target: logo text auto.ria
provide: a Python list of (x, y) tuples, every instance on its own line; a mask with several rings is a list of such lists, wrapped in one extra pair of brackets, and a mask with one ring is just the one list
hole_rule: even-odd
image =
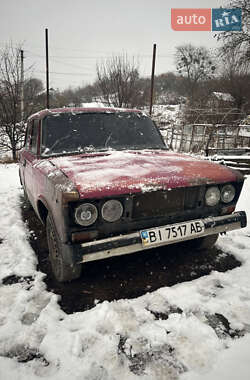
[(180, 31), (242, 31), (242, 12), (241, 8), (234, 8), (230, 9), (226, 8), (183, 8), (171, 8), (171, 25), (173, 30)]

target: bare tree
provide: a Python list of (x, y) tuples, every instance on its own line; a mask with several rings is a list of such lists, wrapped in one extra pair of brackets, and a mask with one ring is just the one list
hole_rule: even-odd
[(135, 62), (135, 60), (129, 61), (127, 55), (121, 55), (119, 56), (113, 56), (112, 58), (108, 59), (100, 64), (97, 64), (97, 82), (99, 86), (102, 93), (103, 98), (109, 105), (113, 105), (117, 107), (134, 107), (137, 102), (137, 98), (139, 94), (138, 79), (139, 81), (139, 71), (138, 66)]
[(190, 104), (194, 103), (199, 85), (199, 83), (207, 79), (210, 79), (214, 73), (216, 68), (211, 58), (208, 50), (204, 47), (195, 47), (190, 44), (177, 47), (176, 54), (176, 65), (178, 73), (186, 79), (186, 83), (184, 82), (186, 93), (189, 99)]
[(242, 32), (226, 31), (222, 32), (216, 35), (217, 40), (224, 42), (220, 50), (223, 65), (222, 70), (222, 82), (224, 89), (232, 95), (235, 100), (236, 107), (240, 110), (246, 109), (250, 107), (250, 92), (249, 88), (250, 74), (250, 0), (232, 0), (227, 4), (228, 8), (240, 8), (242, 11)]
[(246, 62), (250, 60), (250, 0), (230, 0), (227, 6), (229, 8), (240, 8), (242, 11), (242, 31), (238, 33), (234, 31), (225, 31), (215, 35), (218, 41), (223, 41), (222, 51), (225, 55), (237, 49), (238, 53), (242, 60)]
[(12, 45), (8, 45), (0, 53), (0, 146), (2, 151), (12, 151), (12, 156), (15, 161), (16, 155), (19, 146), (23, 138), (24, 132), (24, 124), (22, 119), (21, 121), (20, 97), (21, 93), (21, 65), (20, 46), (15, 49)]
[(250, 60), (243, 59), (239, 51), (241, 49), (239, 46), (232, 50), (222, 51), (221, 85), (224, 91), (230, 93), (234, 99), (236, 108), (240, 110), (246, 109), (250, 107), (250, 89), (249, 85), (250, 81)]
[[(12, 151), (12, 157), (15, 161), (17, 157), (17, 152), (21, 147), (22, 142), (24, 138), (25, 124), (25, 119), (33, 112), (42, 107), (41, 104), (37, 103), (37, 96), (43, 87), (42, 83), (39, 79), (32, 78), (26, 79), (22, 84), (21, 51), (21, 45), (15, 46), (8, 44), (0, 52), (0, 148), (2, 152)], [(21, 110), (21, 88), (23, 85), (25, 99), (23, 112)]]
[(43, 107), (45, 103), (43, 103), (39, 102), (39, 97), (43, 94), (44, 90), (43, 84), (41, 80), (36, 78), (31, 77), (24, 80), (24, 96), (25, 116), (27, 116), (34, 112), (38, 109)]

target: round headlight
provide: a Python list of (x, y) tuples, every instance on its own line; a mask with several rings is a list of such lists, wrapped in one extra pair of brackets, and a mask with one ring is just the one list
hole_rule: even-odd
[(222, 202), (227, 203), (229, 203), (234, 199), (235, 195), (235, 189), (233, 185), (229, 184), (224, 186), (223, 186), (221, 190), (221, 198)]
[(93, 224), (96, 220), (98, 216), (98, 212), (96, 206), (90, 203), (86, 203), (79, 206), (75, 209), (75, 219), (77, 223), (83, 226), (88, 226)]
[(110, 222), (114, 222), (120, 219), (122, 215), (123, 211), (123, 207), (120, 201), (116, 200), (107, 200), (102, 207), (101, 212), (102, 212), (102, 216), (104, 220)]
[(221, 195), (220, 192), (219, 188), (217, 186), (213, 186), (209, 188), (208, 188), (205, 194), (205, 201), (208, 206), (214, 206), (218, 204), (220, 200)]

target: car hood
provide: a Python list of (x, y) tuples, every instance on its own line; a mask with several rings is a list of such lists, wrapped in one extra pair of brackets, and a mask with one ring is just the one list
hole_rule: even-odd
[(68, 156), (53, 158), (49, 160), (56, 168), (61, 170), (71, 181), (77, 189), (81, 198), (96, 198), (141, 192), (154, 191), (160, 189), (168, 189), (179, 187), (196, 186), (211, 183), (222, 183), (234, 181), (242, 179), (241, 174), (226, 167), (206, 160), (197, 159), (185, 154), (179, 154), (171, 152), (154, 150), (145, 150), (141, 151), (113, 151), (102, 153), (96, 153), (73, 156)]

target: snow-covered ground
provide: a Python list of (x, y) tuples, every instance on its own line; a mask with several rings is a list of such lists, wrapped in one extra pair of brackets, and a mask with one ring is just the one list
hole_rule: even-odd
[[(19, 184), (17, 164), (0, 165), (0, 201), (1, 205), (0, 222), (0, 380), (32, 380), (44, 378), (54, 380), (127, 380), (134, 379), (157, 380), (228, 380), (233, 379), (250, 380), (250, 225), (243, 230), (232, 232), (224, 237), (220, 237), (218, 244), (222, 250), (232, 253), (242, 262), (242, 266), (225, 273), (213, 272), (207, 276), (171, 287), (165, 287), (136, 299), (99, 303), (91, 310), (68, 315), (61, 310), (56, 295), (47, 291), (43, 279), (45, 274), (36, 271), (36, 257), (28, 241), (28, 230), (21, 217), (20, 204), (21, 189)], [(250, 217), (250, 177), (247, 177), (237, 208), (246, 211)], [(221, 314), (229, 321), (232, 338), (225, 334)], [(12, 275), (21, 276), (20, 282), (6, 285), (4, 279)], [(160, 314), (169, 314), (168, 319), (159, 319)]]
[(181, 105), (159, 105), (157, 104), (153, 106), (153, 118), (157, 123), (160, 127), (162, 122), (164, 125), (169, 124), (173, 124), (173, 123), (177, 124), (181, 121), (182, 115), (182, 109)]

